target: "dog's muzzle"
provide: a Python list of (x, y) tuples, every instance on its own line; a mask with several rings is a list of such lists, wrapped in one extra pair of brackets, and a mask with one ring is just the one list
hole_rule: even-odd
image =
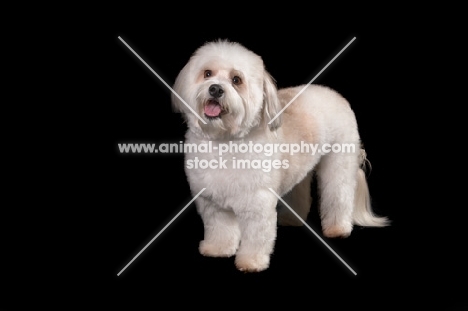
[(218, 84), (213, 84), (209, 87), (208, 91), (212, 98), (208, 100), (205, 104), (204, 109), (205, 116), (209, 118), (216, 118), (220, 117), (223, 111), (223, 109), (218, 100), (220, 98), (223, 96), (224, 92), (223, 88)]

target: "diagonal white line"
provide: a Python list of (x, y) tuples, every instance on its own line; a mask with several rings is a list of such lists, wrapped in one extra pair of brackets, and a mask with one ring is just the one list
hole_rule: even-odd
[(357, 38), (355, 37), (335, 56), (313, 79), (312, 79), (308, 84), (304, 86), (304, 88), (292, 99), (289, 102), (283, 109), (279, 111), (273, 119), (272, 118), (268, 124), (271, 124), (275, 119), (281, 115), (284, 111), (301, 93), (305, 91), (305, 90), (309, 85), (313, 83), (313, 81), (330, 65), (346, 48)]
[(116, 275), (119, 276), (138, 256), (159, 236), (159, 235), (163, 233), (163, 232), (176, 218), (180, 216), (191, 203), (207, 188), (203, 188), (184, 208), (174, 217), (172, 219), (163, 229), (159, 231), (157, 235), (137, 254), (118, 274)]
[(272, 188), (267, 188), (291, 211), (311, 232), (335, 255), (354, 275), (358, 275), (357, 274), (340, 256), (322, 239), (305, 221), (287, 204)]
[(145, 64), (148, 69), (166, 86), (173, 94), (179, 98), (182, 102), (191, 112), (195, 114), (195, 116), (199, 118), (204, 124), (208, 124), (186, 103), (182, 97), (173, 90), (156, 72), (138, 55), (120, 36), (118, 37), (131, 52), (144, 64)]

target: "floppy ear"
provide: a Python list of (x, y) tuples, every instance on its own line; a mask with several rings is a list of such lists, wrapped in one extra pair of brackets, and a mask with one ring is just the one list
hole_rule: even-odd
[[(282, 116), (277, 114), (282, 108), (277, 94), (277, 90), (276, 85), (274, 80), (269, 73), (265, 70), (264, 75), (263, 87), (264, 91), (264, 119), (266, 123), (270, 129), (272, 131), (280, 127), (282, 122)], [(274, 118), (275, 118), (271, 124), (267, 124)]]
[(183, 98), (184, 98), (183, 89), (184, 91), (184, 85), (187, 85), (188, 73), (189, 69), (187, 63), (179, 73), (177, 77), (173, 86), (173, 88), (174, 92), (178, 94), (177, 95), (173, 93), (171, 95), (171, 99), (173, 111), (177, 113), (183, 113), (186, 109), (185, 104), (180, 100), (179, 96)]

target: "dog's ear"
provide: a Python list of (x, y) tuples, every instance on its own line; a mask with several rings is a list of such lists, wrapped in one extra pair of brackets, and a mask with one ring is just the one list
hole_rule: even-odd
[[(188, 65), (187, 63), (179, 73), (177, 77), (173, 86), (173, 91), (174, 91), (171, 95), (172, 108), (174, 112), (179, 113), (183, 113), (185, 110), (185, 105), (179, 97), (183, 97), (184, 84), (185, 85), (187, 85), (188, 69), (189, 71)], [(173, 93), (175, 92), (176, 94)]]
[[(271, 75), (266, 71), (264, 73), (264, 80), (263, 84), (264, 94), (264, 119), (271, 131), (275, 130), (281, 126), (282, 121), (282, 117), (278, 114), (282, 107), (277, 94), (277, 90), (275, 82)], [(269, 122), (274, 118), (274, 119), (270, 124)]]

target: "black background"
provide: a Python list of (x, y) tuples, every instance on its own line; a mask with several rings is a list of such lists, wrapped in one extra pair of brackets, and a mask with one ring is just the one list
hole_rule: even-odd
[[(106, 10), (78, 20), (76, 35), (61, 47), (59, 71), (68, 71), (73, 77), (67, 81), (60, 101), (59, 118), (54, 118), (41, 140), (56, 147), (57, 152), (45, 154), (48, 165), (31, 170), (34, 197), (43, 207), (16, 210), (10, 224), (15, 223), (15, 239), (4, 248), (8, 275), (7, 310), (24, 310), (28, 304), (64, 310), (79, 309), (133, 310), (162, 308), (165, 302), (174, 307), (187, 303), (192, 307), (224, 308), (236, 304), (265, 307), (285, 302), (292, 308), (331, 309), (339, 307), (379, 310), (396, 307), (437, 305), (448, 311), (463, 303), (462, 286), (456, 283), (466, 275), (460, 241), (461, 227), (438, 210), (452, 204), (440, 205), (441, 181), (428, 174), (424, 151), (427, 136), (437, 137), (439, 131), (421, 126), (426, 114), (418, 112), (424, 105), (419, 77), (430, 74), (423, 56), (431, 31), (421, 23), (412, 23), (412, 14), (381, 15), (378, 11), (360, 18), (350, 12), (306, 11), (296, 6), (276, 15), (242, 9), (245, 4), (238, 3), (228, 10), (209, 4), (197, 8), (159, 9), (143, 7), (136, 11)], [(304, 227), (279, 227), (276, 244), (269, 269), (261, 273), (247, 274), (235, 270), (234, 258), (205, 258), (198, 253), (198, 243), (203, 237), (203, 226), (193, 204), (169, 227), (118, 277), (119, 272), (191, 199), (183, 168), (183, 155), (119, 154), (117, 143), (157, 143), (182, 141), (186, 128), (181, 116), (171, 111), (170, 91), (118, 40), (120, 35), (170, 86), (195, 49), (207, 41), (221, 38), (239, 42), (260, 55), (280, 88), (308, 83), (352, 38), (357, 38), (314, 82), (336, 89), (351, 103), (372, 168), (368, 181), (375, 211), (390, 218), (393, 224), (387, 228), (355, 228), (351, 236), (342, 240), (325, 240), (358, 274), (353, 274)], [(308, 221), (311, 227), (322, 235), (315, 200)]]

